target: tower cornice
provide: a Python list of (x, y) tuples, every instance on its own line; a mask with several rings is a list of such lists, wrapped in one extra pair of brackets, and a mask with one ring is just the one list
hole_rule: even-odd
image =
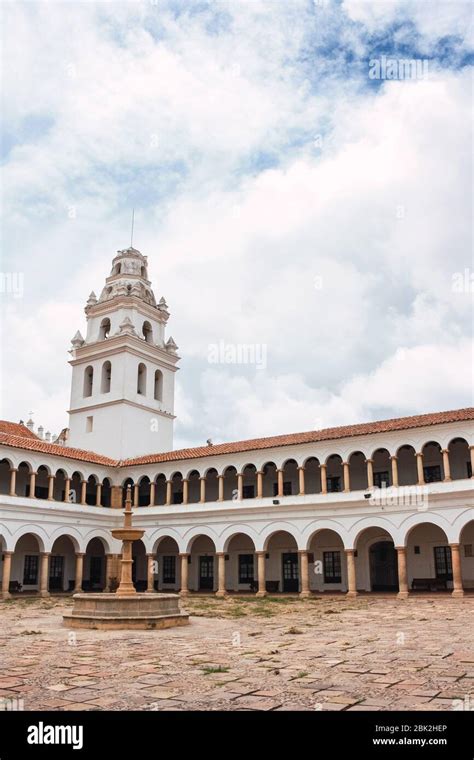
[(158, 345), (146, 342), (142, 338), (128, 334), (109, 337), (107, 340), (100, 340), (93, 343), (89, 343), (77, 348), (73, 352), (73, 357), (68, 361), (71, 366), (84, 363), (84, 359), (93, 359), (104, 358), (122, 352), (124, 348), (138, 357), (154, 361), (158, 360), (168, 366), (171, 371), (177, 371), (179, 368), (175, 366), (180, 359), (179, 355), (170, 353)]

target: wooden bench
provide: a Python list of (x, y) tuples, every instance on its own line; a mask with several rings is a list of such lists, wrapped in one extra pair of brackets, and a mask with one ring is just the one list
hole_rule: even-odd
[(445, 579), (433, 578), (414, 578), (412, 581), (412, 590), (421, 590), (432, 591), (447, 590), (447, 583)]

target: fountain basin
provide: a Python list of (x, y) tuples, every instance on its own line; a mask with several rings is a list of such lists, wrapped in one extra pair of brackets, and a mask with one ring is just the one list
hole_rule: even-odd
[(73, 595), (74, 603), (72, 611), (63, 615), (64, 625), (69, 628), (82, 629), (112, 630), (127, 629), (139, 629), (154, 630), (189, 624), (189, 615), (180, 611), (179, 596), (175, 594), (141, 593), (120, 596), (115, 593), (79, 593)]
[(127, 541), (133, 541), (138, 540), (142, 538), (145, 532), (146, 531), (132, 528), (119, 528), (111, 531), (112, 536), (118, 540)]

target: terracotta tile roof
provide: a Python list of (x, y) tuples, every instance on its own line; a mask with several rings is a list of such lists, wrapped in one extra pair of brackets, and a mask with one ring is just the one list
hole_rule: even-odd
[(202, 457), (216, 456), (220, 454), (236, 453), (300, 444), (317, 442), (384, 432), (389, 432), (458, 421), (474, 420), (474, 407), (462, 409), (379, 421), (276, 436), (184, 449), (158, 454), (147, 455), (122, 461), (121, 465), (136, 465), (167, 462)]
[(4, 432), (0, 432), (0, 445), (4, 445), (31, 451), (36, 451), (57, 456), (64, 458), (94, 463), (109, 466), (117, 466), (118, 462), (102, 455), (87, 451), (56, 444), (49, 443), (40, 439), (35, 436), (33, 439), (18, 435), (12, 435)]
[(1, 424), (10, 425), (14, 428), (24, 428), (14, 423), (0, 423), (0, 444), (7, 446), (54, 455), (65, 458), (109, 466), (126, 466), (159, 463), (236, 453), (331, 440), (428, 426), (452, 422), (474, 420), (474, 407), (462, 409), (379, 421), (269, 437), (177, 450), (118, 461), (89, 451), (48, 443), (34, 436), (18, 435), (3, 431)]
[(19, 436), (31, 439), (38, 439), (37, 435), (33, 432), (28, 429), (23, 423), (15, 423), (8, 421), (4, 420), (0, 420), (0, 432), (5, 433), (11, 435)]

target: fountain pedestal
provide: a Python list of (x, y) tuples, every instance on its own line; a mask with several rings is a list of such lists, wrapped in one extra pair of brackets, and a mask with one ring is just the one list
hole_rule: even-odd
[(132, 580), (132, 542), (143, 537), (144, 531), (132, 528), (131, 491), (128, 487), (124, 515), (124, 527), (111, 531), (114, 538), (122, 540), (121, 579), (116, 593), (79, 593), (73, 595), (74, 603), (72, 612), (64, 614), (63, 619), (64, 625), (70, 628), (79, 629), (117, 630), (122, 629), (160, 629), (189, 624), (189, 615), (180, 611), (178, 594), (137, 593)]

